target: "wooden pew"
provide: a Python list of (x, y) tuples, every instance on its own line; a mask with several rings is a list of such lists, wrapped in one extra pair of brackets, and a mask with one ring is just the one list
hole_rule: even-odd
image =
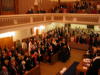
[(51, 62), (52, 64), (58, 61), (58, 52), (52, 56), (51, 57)]
[[(53, 55), (52, 55), (50, 59), (51, 59), (51, 64), (52, 64), (58, 61), (59, 59), (58, 60), (59, 54), (59, 50), (58, 52)], [(48, 55), (45, 54), (43, 57), (43, 61), (45, 62), (48, 61), (49, 58)]]
[(59, 59), (59, 55), (60, 51), (58, 51), (58, 52), (51, 56), (51, 64), (52, 64), (58, 61)]
[(40, 65), (37, 65), (37, 66), (33, 68), (25, 74), (23, 75), (41, 75), (40, 70)]

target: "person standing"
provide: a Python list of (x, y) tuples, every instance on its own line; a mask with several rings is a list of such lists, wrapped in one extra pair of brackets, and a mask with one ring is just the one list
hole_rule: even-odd
[(31, 55), (31, 51), (33, 46), (32, 41), (32, 39), (30, 39), (29, 46), (28, 47), (28, 51), (29, 55)]
[(21, 48), (21, 44), (20, 40), (17, 40), (16, 43), (16, 48), (20, 49)]
[(26, 51), (27, 49), (27, 44), (23, 39), (22, 41), (22, 50)]

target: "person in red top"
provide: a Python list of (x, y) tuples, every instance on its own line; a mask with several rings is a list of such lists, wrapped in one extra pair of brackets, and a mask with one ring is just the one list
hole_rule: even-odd
[(34, 64), (38, 64), (38, 60), (37, 62), (38, 57), (38, 53), (37, 52), (34, 52), (33, 56), (32, 54), (32, 58), (34, 58), (34, 61), (32, 61), (36, 63)]
[(6, 66), (2, 66), (2, 72), (1, 70), (0, 75), (9, 75), (8, 71)]

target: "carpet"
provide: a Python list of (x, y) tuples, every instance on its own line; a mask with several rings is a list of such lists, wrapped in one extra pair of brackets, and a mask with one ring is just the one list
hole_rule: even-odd
[(73, 62), (73, 64), (66, 70), (68, 71), (65, 71), (63, 75), (76, 75), (76, 66), (80, 63), (78, 62)]

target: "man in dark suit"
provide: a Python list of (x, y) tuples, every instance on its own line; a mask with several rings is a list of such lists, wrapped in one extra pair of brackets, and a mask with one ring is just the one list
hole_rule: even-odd
[(47, 51), (48, 57), (48, 62), (51, 63), (51, 57), (54, 53), (52, 45), (51, 44)]
[(59, 56), (61, 61), (64, 62), (70, 57), (70, 50), (68, 46), (64, 45), (61, 52), (60, 52)]
[(26, 65), (25, 67), (26, 62), (24, 60), (20, 63), (22, 64), (19, 64), (18, 69), (20, 75), (24, 75), (24, 74), (26, 70)]

